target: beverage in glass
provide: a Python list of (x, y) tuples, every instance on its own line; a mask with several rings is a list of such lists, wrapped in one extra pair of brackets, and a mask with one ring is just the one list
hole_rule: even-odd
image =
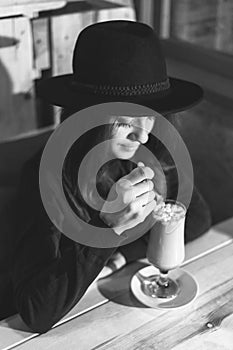
[(154, 276), (151, 276), (143, 288), (145, 293), (153, 297), (164, 298), (171, 298), (176, 296), (179, 291), (178, 283), (167, 277), (168, 271), (176, 268), (181, 265), (185, 256), (184, 233), (186, 209), (182, 203), (172, 200), (168, 200), (162, 203), (159, 209), (155, 210), (154, 215), (157, 221), (150, 233), (147, 251), (147, 258), (152, 265), (159, 269), (160, 273)]

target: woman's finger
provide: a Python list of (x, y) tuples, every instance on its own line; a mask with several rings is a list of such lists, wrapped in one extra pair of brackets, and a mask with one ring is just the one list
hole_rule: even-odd
[(123, 177), (121, 178), (130, 181), (131, 184), (134, 185), (143, 181), (143, 180), (152, 179), (154, 176), (154, 172), (151, 168), (147, 167), (138, 167), (134, 169), (130, 172), (130, 173)]
[[(150, 191), (146, 193), (145, 193), (138, 197), (136, 199), (132, 204), (131, 202), (131, 205), (135, 206), (136, 211), (138, 208), (138, 210), (142, 207), (146, 205), (152, 201), (153, 201), (155, 197), (155, 193), (154, 191)], [(155, 202), (156, 204), (156, 201)]]
[(145, 180), (140, 183), (137, 184), (132, 187), (133, 191), (135, 197), (138, 197), (143, 194), (153, 190), (154, 186), (154, 183), (150, 180)]
[(143, 167), (146, 165), (144, 163), (140, 161), (140, 162), (137, 163), (138, 166), (141, 167), (139, 166)]
[(145, 218), (153, 212), (156, 207), (156, 201), (154, 200), (144, 206), (142, 209), (143, 210), (142, 214), (144, 218), (145, 221)]

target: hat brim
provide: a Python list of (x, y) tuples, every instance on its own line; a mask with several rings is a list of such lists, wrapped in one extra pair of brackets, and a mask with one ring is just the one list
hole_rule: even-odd
[(171, 86), (167, 95), (159, 98), (156, 94), (154, 94), (139, 96), (129, 96), (125, 97), (121, 96), (114, 97), (116, 96), (97, 95), (81, 91), (76, 91), (72, 88), (73, 76), (72, 74), (68, 74), (50, 78), (41, 82), (38, 87), (38, 96), (45, 99), (48, 103), (66, 108), (70, 108), (80, 110), (97, 104), (109, 102), (129, 102), (134, 103), (148, 107), (162, 114), (174, 113), (186, 110), (198, 103), (203, 97), (203, 91), (201, 87), (194, 83), (171, 77), (169, 77)]

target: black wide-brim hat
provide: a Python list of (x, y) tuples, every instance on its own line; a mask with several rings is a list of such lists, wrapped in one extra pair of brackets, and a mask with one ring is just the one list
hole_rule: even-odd
[(178, 112), (190, 108), (203, 98), (203, 90), (199, 85), (183, 80), (167, 76), (166, 63), (160, 45), (159, 38), (150, 26), (143, 23), (121, 20), (96, 23), (87, 27), (80, 33), (75, 46), (73, 56), (73, 73), (50, 78), (41, 82), (38, 89), (39, 95), (52, 104), (75, 110), (77, 111), (96, 104), (120, 101), (141, 104), (163, 114)]

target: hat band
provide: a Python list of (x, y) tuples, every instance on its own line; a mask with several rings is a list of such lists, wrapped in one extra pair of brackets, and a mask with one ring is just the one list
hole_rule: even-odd
[(168, 77), (166, 80), (159, 82), (148, 84), (133, 85), (123, 86), (99, 85), (94, 85), (82, 83), (75, 81), (71, 82), (73, 86), (78, 87), (97, 95), (101, 95), (122, 96), (133, 96), (148, 95), (167, 90), (170, 88), (170, 83)]

